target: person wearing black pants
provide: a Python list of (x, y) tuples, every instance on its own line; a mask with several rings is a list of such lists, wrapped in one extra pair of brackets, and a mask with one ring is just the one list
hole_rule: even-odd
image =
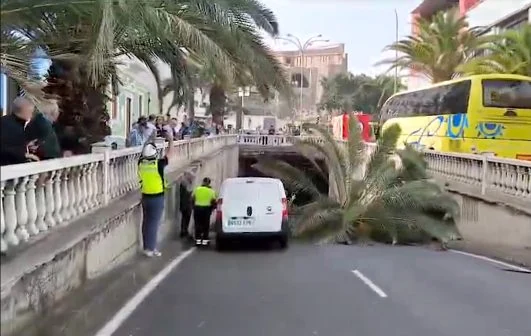
[(194, 209), (195, 238), (198, 246), (200, 241), (202, 245), (207, 245), (208, 240), (209, 238), (210, 220), (212, 209), (210, 206), (206, 207), (207, 206), (195, 206)]
[(186, 172), (183, 180), (180, 185), (180, 207), (181, 217), (180, 234), (180, 238), (188, 238), (189, 234), (189, 225), (192, 212), (192, 197), (191, 186), (193, 181), (193, 177), (191, 173)]
[(194, 207), (195, 242), (198, 247), (200, 245), (205, 246), (209, 244), (209, 239), (210, 219), (212, 211), (216, 204), (216, 193), (211, 187), (211, 182), (210, 178), (206, 177), (202, 180), (202, 185), (197, 187), (194, 191), (192, 196)]

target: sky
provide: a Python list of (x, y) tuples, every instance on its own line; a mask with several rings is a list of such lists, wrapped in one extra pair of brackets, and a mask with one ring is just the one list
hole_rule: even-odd
[[(385, 46), (395, 41), (396, 31), (395, 9), (398, 15), (398, 28), (399, 38), (411, 33), (411, 20), (410, 13), (422, 0), (262, 0), (276, 15), (280, 25), (281, 36), (291, 34), (304, 41), (311, 37), (321, 34), (324, 39), (328, 39), (332, 43), (344, 43), (349, 57), (348, 68), (353, 73), (365, 73), (371, 75), (378, 74), (387, 71), (387, 66), (376, 67), (373, 65), (384, 58), (393, 57), (393, 51), (383, 55), (382, 51)], [(273, 48), (283, 50), (295, 48), (289, 43), (267, 39)]]
[[(411, 32), (410, 13), (422, 0), (260, 0), (275, 13), (280, 24), (281, 36), (291, 34), (297, 37), (303, 42), (311, 37), (321, 34), (323, 39), (328, 39), (330, 44), (345, 43), (348, 56), (348, 62), (349, 70), (353, 73), (363, 73), (374, 75), (384, 72), (388, 69), (387, 65), (377, 67), (373, 65), (384, 58), (390, 58), (394, 57), (394, 52), (382, 53), (383, 48), (395, 40), (396, 31), (395, 27), (396, 23), (395, 9), (398, 15), (398, 27), (399, 37), (405, 36)], [(49, 65), (49, 61), (41, 58), (34, 61), (34, 69), (37, 74), (44, 75)], [(267, 39), (274, 49), (287, 50), (295, 48), (290, 43)], [(319, 41), (315, 46), (327, 44)], [(43, 56), (41, 52), (36, 56)]]

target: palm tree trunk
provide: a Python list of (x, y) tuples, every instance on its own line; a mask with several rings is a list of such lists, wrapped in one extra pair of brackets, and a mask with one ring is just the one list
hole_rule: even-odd
[(210, 100), (210, 112), (212, 116), (212, 122), (218, 125), (223, 125), (223, 116), (225, 111), (226, 103), (226, 97), (224, 88), (218, 85), (213, 85), (210, 90), (209, 98)]
[(188, 97), (188, 122), (190, 123), (194, 120), (195, 116), (195, 88), (193, 88), (189, 94)]
[(242, 128), (243, 116), (244, 112), (243, 110), (243, 106), (239, 106), (241, 107), (237, 109), (236, 114), (236, 129), (237, 131), (241, 129)]
[[(60, 61), (54, 60), (49, 70), (47, 82), (48, 84), (44, 90), (46, 93), (59, 98), (59, 106), (61, 113), (56, 123), (57, 129), (62, 130), (69, 129), (73, 130), (72, 138), (78, 139), (78, 144), (71, 150), (76, 154), (90, 153), (92, 144), (103, 140), (105, 136), (111, 133), (110, 127), (108, 126), (109, 116), (106, 104), (107, 100), (105, 92), (108, 83), (101, 83), (95, 87), (89, 84), (88, 73), (82, 68), (78, 69), (77, 66), (67, 61)], [(61, 133), (57, 135), (61, 138)]]

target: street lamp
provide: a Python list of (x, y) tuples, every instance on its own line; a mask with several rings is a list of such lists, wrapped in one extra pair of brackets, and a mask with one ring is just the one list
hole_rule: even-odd
[[(398, 32), (399, 26), (398, 13), (396, 9), (394, 9), (395, 15), (395, 43), (398, 43), (399, 36), (397, 35), (399, 34)], [(397, 93), (398, 85), (398, 67), (395, 67), (394, 89), (394, 91), (395, 95)], [(395, 47), (395, 63), (398, 59), (398, 51)]]
[(301, 58), (301, 62), (300, 69), (301, 67), (299, 84), (300, 88), (299, 107), (299, 112), (302, 120), (303, 95), (303, 75), (305, 66), (304, 53), (309, 46), (316, 42), (329, 42), (329, 40), (321, 39), (322, 35), (321, 34), (308, 38), (304, 43), (297, 37), (291, 34), (288, 34), (287, 37), (278, 37), (277, 39), (281, 40), (286, 41), (296, 46), (299, 52)]
[(238, 90), (238, 96), (241, 97), (241, 111), (238, 113), (236, 123), (236, 128), (238, 132), (242, 126), (243, 120), (244, 98), (250, 96), (250, 87), (246, 86), (247, 87), (239, 87)]

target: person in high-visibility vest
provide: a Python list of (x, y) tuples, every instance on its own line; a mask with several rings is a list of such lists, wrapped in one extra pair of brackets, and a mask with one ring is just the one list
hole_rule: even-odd
[(142, 198), (141, 201), (143, 213), (142, 228), (143, 252), (147, 257), (160, 256), (161, 254), (157, 249), (157, 235), (160, 222), (163, 214), (165, 199), (165, 194), (166, 184), (164, 176), (164, 170), (173, 154), (173, 137), (167, 136), (166, 139), (169, 143), (165, 156), (160, 159), (155, 143), (151, 140), (144, 145), (138, 165), (138, 173), (140, 181)]
[(194, 222), (196, 246), (200, 245), (205, 246), (209, 244), (209, 240), (210, 218), (213, 210), (216, 204), (216, 193), (211, 187), (211, 182), (210, 178), (206, 177), (202, 180), (202, 184), (194, 189), (192, 196), (194, 207)]

